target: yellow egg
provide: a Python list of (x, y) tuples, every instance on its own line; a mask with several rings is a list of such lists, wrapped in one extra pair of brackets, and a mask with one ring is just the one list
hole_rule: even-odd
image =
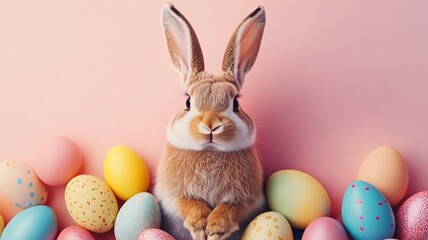
[(387, 199), (391, 206), (397, 205), (406, 194), (409, 181), (409, 175), (407, 165), (400, 153), (395, 149), (389, 146), (382, 146), (370, 152), (363, 162), (359, 170), (358, 179), (368, 182), (375, 186)]
[(107, 184), (97, 177), (89, 175), (79, 175), (70, 180), (65, 189), (65, 201), (67, 209), (71, 217), (79, 226), (96, 233), (103, 233), (109, 231), (114, 225), (117, 213), (118, 213), (118, 204), (113, 192), (107, 185)]
[(111, 148), (107, 154), (104, 161), (104, 177), (107, 183), (116, 195), (121, 200), (125, 201), (138, 193), (147, 191), (150, 183), (150, 177), (148, 169), (145, 163), (137, 153), (130, 148), (125, 146), (116, 146)]
[(265, 240), (272, 239), (279, 240), (277, 239), (286, 240), (293, 240), (293, 234), (290, 225), (285, 217), (279, 213), (271, 211), (272, 212), (266, 212), (261, 214), (254, 219), (250, 223), (245, 230), (241, 239), (242, 240), (258, 240), (262, 239)]
[(301, 229), (305, 228), (316, 218), (330, 215), (331, 207), (330, 199), (325, 189), (315, 178), (304, 172), (296, 170), (282, 170), (277, 172), (276, 172), (268, 178), (266, 191), (268, 204), (271, 210), (278, 212), (285, 216), (292, 226)]

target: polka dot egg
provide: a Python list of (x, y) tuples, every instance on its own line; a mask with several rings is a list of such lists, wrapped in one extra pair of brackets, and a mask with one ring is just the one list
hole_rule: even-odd
[(384, 239), (393, 237), (395, 229), (395, 221), (393, 212), (389, 203), (385, 197), (372, 185), (364, 181), (358, 180), (351, 183), (346, 190), (342, 202), (342, 216), (345, 227), (350, 236), (354, 239)]
[(65, 189), (65, 201), (68, 212), (74, 221), (80, 226), (90, 231), (97, 233), (103, 233), (108, 231), (113, 228), (118, 209), (117, 201), (112, 191), (103, 180), (91, 175), (79, 175), (70, 180)]
[(0, 163), (0, 192), (8, 201), (12, 203), (16, 206), (22, 208), (26, 208), (37, 205), (41, 205), (45, 203), (47, 199), (47, 193), (46, 189), (44, 185), (37, 176), (32, 168), (22, 163), (6, 161)]
[(152, 228), (159, 228), (161, 223), (161, 219), (160, 210), (159, 204), (155, 197), (151, 194), (146, 192), (142, 192), (135, 195), (126, 201), (119, 211), (116, 221), (114, 230), (116, 238), (118, 240), (137, 239), (141, 232), (147, 229)]

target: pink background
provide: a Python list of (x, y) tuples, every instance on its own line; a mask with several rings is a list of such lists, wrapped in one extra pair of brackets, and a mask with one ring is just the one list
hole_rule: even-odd
[[(253, 69), (248, 75), (242, 93), (241, 105), (256, 121), (258, 128), (258, 148), (265, 164), (266, 176), (277, 170), (291, 168), (302, 170), (316, 177), (326, 188), (332, 200), (334, 214), (338, 211), (343, 192), (347, 184), (355, 179), (361, 163), (369, 152), (380, 145), (389, 144), (400, 150), (409, 165), (410, 183), (408, 195), (428, 188), (428, 109), (428, 26), (428, 1), (229, 1), (173, 1), (194, 26), (205, 54), (207, 70), (215, 72), (219, 69), (224, 49), (231, 34), (240, 21), (260, 4), (266, 6), (267, 24), (259, 56)], [(185, 101), (177, 74), (170, 65), (160, 25), (160, 9), (165, 1), (143, 1), (83, 0), (71, 1), (44, 0), (40, 1), (0, 1), (0, 161), (9, 160), (31, 163), (37, 150), (43, 142), (51, 136), (62, 135), (72, 139), (79, 145), (84, 156), (82, 172), (102, 177), (103, 158), (111, 147), (118, 144), (129, 145), (145, 159), (153, 176), (165, 141), (165, 127), (170, 116), (183, 106)], [(49, 204), (57, 213), (61, 229), (73, 223), (66, 210), (63, 198), (63, 188), (49, 188)], [(18, 211), (0, 198), (0, 213), (8, 220)]]

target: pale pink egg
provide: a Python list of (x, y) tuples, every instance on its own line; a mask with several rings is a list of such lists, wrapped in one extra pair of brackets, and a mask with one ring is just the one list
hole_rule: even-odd
[(95, 240), (94, 236), (87, 230), (79, 226), (71, 226), (62, 230), (57, 239), (58, 240)]
[(52, 186), (61, 186), (66, 184), (72, 178), (77, 175), (80, 168), (82, 159), (80, 151), (78, 147), (74, 142), (67, 138), (59, 136), (48, 139), (41, 147), (35, 158), (33, 166), (39, 178), (46, 184)]
[(174, 240), (176, 239), (166, 232), (160, 229), (152, 228), (150, 228), (145, 230), (139, 235), (138, 240)]
[(396, 223), (397, 228), (396, 237), (401, 240), (428, 239), (428, 191), (421, 191), (421, 192), (414, 194), (403, 203), (398, 210), (396, 216)]
[(346, 232), (340, 223), (334, 219), (329, 217), (319, 217), (310, 223), (305, 230), (302, 237), (302, 240), (329, 240), (333, 239), (338, 240), (347, 240), (348, 238)]

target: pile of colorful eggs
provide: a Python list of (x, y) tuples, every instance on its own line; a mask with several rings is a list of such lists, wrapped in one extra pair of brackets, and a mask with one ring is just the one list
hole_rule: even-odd
[[(0, 240), (20, 239), (51, 240), (94, 240), (92, 233), (105, 233), (114, 228), (115, 237), (119, 240), (131, 239), (148, 240), (173, 239), (170, 235), (160, 229), (161, 218), (159, 204), (153, 195), (147, 192), (150, 181), (149, 171), (145, 163), (136, 152), (126, 146), (116, 146), (110, 149), (106, 155), (104, 162), (104, 177), (105, 181), (95, 176), (85, 174), (76, 176), (81, 166), (82, 158), (79, 148), (74, 142), (64, 137), (54, 137), (46, 142), (40, 149), (32, 166), (16, 162), (0, 162), (0, 192), (7, 200), (23, 210), (11, 219), (9, 223), (5, 226), (3, 219), (0, 215)], [(50, 207), (45, 205), (48, 195), (45, 185), (52, 186), (65, 186), (64, 199), (69, 214), (77, 225), (64, 228), (57, 237), (57, 218), (54, 212)], [(119, 210), (117, 198), (125, 202)]]
[[(0, 192), (7, 200), (23, 210), (10, 220), (7, 226), (0, 215), (0, 240), (18, 239), (65, 240), (94, 240), (92, 233), (104, 233), (114, 229), (114, 234), (117, 240), (127, 239), (174, 240), (172, 236), (160, 229), (161, 219), (159, 203), (153, 195), (147, 192), (150, 184), (150, 175), (146, 164), (136, 152), (125, 146), (116, 146), (110, 149), (104, 158), (104, 180), (92, 175), (78, 175), (82, 161), (80, 150), (74, 142), (64, 137), (54, 137), (46, 142), (40, 149), (32, 166), (16, 162), (0, 162)], [(305, 172), (290, 169), (276, 172), (269, 177), (266, 187), (267, 204), (271, 211), (262, 213), (250, 222), (242, 236), (242, 240), (257, 239), (278, 239), (291, 240), (296, 238), (293, 234), (293, 229), (303, 229), (302, 240), (383, 239), (428, 239), (428, 190), (414, 194), (400, 205), (407, 191), (409, 176), (406, 163), (398, 151), (385, 145), (372, 151), (363, 162), (355, 181), (349, 184), (343, 195), (341, 215), (337, 218), (331, 218), (331, 205), (329, 195), (320, 182)], [(58, 235), (57, 217), (52, 209), (45, 205), (48, 197), (46, 186), (64, 186), (64, 201), (69, 214), (77, 225), (64, 228)], [(117, 198), (124, 202), (120, 209)], [(394, 214), (393, 207), (398, 209)]]
[(333, 239), (337, 240), (358, 239), (398, 239), (403, 240), (428, 239), (428, 191), (423, 191), (415, 194), (406, 200), (394, 214), (392, 207), (397, 207), (406, 194), (409, 181), (407, 165), (399, 152), (391, 147), (384, 146), (376, 149), (370, 153), (362, 163), (356, 180), (350, 183), (344, 193), (341, 213), (337, 219), (330, 218), (331, 206), (329, 197), (323, 186), (314, 178), (306, 173), (295, 170), (285, 170), (279, 171), (270, 176), (267, 183), (266, 192), (269, 208), (274, 212), (264, 213), (252, 221), (244, 232), (243, 239), (280, 239), (293, 240), (293, 233), (290, 227), (304, 230), (302, 240), (328, 240)]

